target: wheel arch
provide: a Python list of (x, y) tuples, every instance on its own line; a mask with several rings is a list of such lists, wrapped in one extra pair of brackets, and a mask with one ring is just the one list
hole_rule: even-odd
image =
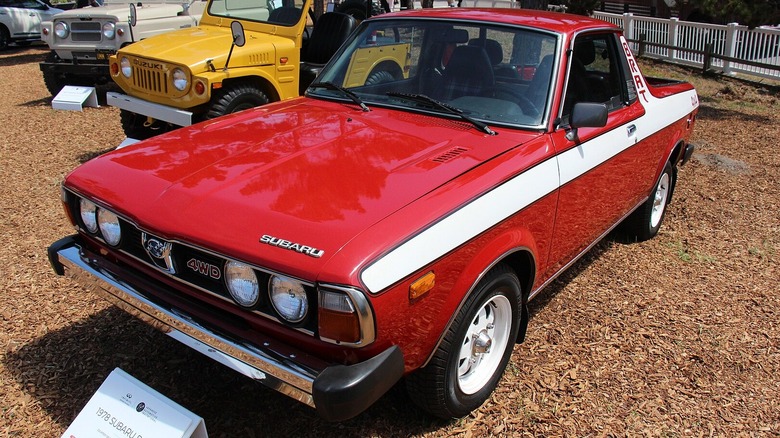
[(403, 77), (403, 71), (402, 67), (398, 64), (394, 58), (390, 57), (385, 57), (377, 61), (372, 67), (369, 72), (369, 76), (375, 72), (380, 71), (387, 71), (395, 76), (398, 75), (397, 77)]
[(267, 78), (261, 75), (248, 75), (244, 76), (225, 78), (222, 82), (222, 88), (224, 89), (242, 83), (256, 86), (266, 94), (271, 102), (275, 102), (281, 100), (279, 92), (276, 86)]
[(676, 174), (678, 165), (682, 160), (685, 152), (685, 143), (684, 139), (678, 139), (672, 148), (670, 153), (664, 162), (661, 163), (661, 169), (658, 174), (659, 178), (667, 162), (671, 163), (672, 167), (672, 177), (667, 202), (667, 204), (671, 204), (673, 199), (677, 180)]
[[(458, 305), (452, 313), (447, 323), (443, 328), (435, 345), (421, 367), (427, 365), (443, 340), (445, 335), (455, 321), (455, 317), (463, 307), (468, 299), (474, 292), (481, 281), (497, 266), (502, 264), (508, 267), (517, 277), (520, 283), (522, 293), (521, 316), (520, 325), (516, 342), (522, 343), (525, 337), (528, 320), (527, 304), (530, 292), (535, 280), (537, 262), (533, 249), (535, 245), (518, 244), (499, 253), (490, 258), (486, 259), (479, 256), (474, 257), (471, 264), (463, 270), (460, 278), (455, 289), (460, 289), (462, 285), (467, 287), (467, 292), (462, 296)], [(491, 250), (492, 244), (488, 244), (483, 247), (482, 253)], [(480, 262), (488, 259), (488, 263)], [(475, 271), (478, 275), (474, 276)]]

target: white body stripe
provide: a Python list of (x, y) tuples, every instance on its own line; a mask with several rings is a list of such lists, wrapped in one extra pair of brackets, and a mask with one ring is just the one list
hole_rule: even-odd
[[(640, 118), (569, 150), (538, 165), (476, 199), (407, 241), (373, 263), (362, 272), (361, 278), (370, 292), (376, 293), (409, 275), (532, 204), (546, 195), (600, 165), (619, 153), (656, 132), (665, 128), (688, 114), (699, 105), (696, 91), (689, 91), (657, 100), (648, 91), (639, 98), (647, 113)], [(630, 137), (627, 128), (633, 124), (637, 130)]]
[(392, 284), (452, 250), (558, 188), (557, 165), (554, 160), (550, 159), (481, 196), (398, 247), (380, 259), (363, 271), (361, 278), (371, 292), (377, 292)]

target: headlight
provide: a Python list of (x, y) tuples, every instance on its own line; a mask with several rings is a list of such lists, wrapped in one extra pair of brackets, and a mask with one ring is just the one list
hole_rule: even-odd
[(225, 278), (228, 290), (235, 301), (240, 305), (246, 307), (251, 307), (258, 303), (259, 297), (259, 287), (258, 280), (254, 271), (250, 266), (236, 261), (230, 261), (226, 264), (225, 271)]
[(98, 225), (105, 242), (112, 246), (116, 246), (120, 243), (121, 237), (121, 228), (117, 215), (109, 211), (99, 207), (97, 216), (98, 220)]
[(80, 215), (82, 222), (87, 230), (89, 232), (94, 234), (98, 231), (97, 218), (96, 212), (97, 206), (92, 202), (86, 199), (81, 198), (80, 203)]
[(180, 91), (184, 91), (188, 86), (187, 74), (180, 68), (173, 69), (173, 84), (176, 89)]
[(273, 307), (282, 318), (288, 322), (295, 323), (302, 321), (306, 316), (308, 311), (309, 305), (306, 292), (303, 285), (299, 282), (289, 277), (277, 276), (272, 276), (269, 282), (269, 291)]
[(57, 37), (63, 39), (67, 37), (69, 33), (69, 29), (67, 23), (63, 22), (60, 21), (55, 24), (54, 28), (54, 32)]
[(114, 23), (113, 22), (109, 22), (104, 24), (103, 23), (102, 30), (103, 36), (108, 39), (113, 39), (115, 36), (116, 32), (116, 28)]
[(125, 57), (122, 57), (120, 61), (120, 66), (122, 73), (126, 78), (130, 78), (132, 74), (132, 67), (131, 67), (129, 59)]

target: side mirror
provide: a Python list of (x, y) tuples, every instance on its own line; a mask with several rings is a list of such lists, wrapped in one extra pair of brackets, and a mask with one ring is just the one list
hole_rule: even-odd
[(243, 27), (240, 21), (232, 21), (230, 26), (233, 40), (226, 61), (223, 71), (227, 71), (230, 59), (232, 55), (233, 48), (237, 46), (241, 47), (245, 45), (245, 35)]
[(135, 27), (137, 22), (137, 15), (136, 6), (134, 3), (130, 3), (130, 12), (129, 23), (130, 27)]
[(606, 126), (608, 111), (605, 104), (597, 103), (581, 102), (575, 104), (570, 115), (570, 129), (566, 134), (566, 138), (570, 141), (576, 141), (578, 138), (577, 133), (577, 129), (583, 127), (602, 127)]
[(245, 35), (243, 27), (240, 21), (232, 21), (231, 24), (231, 30), (233, 37), (233, 42), (236, 46), (243, 47), (245, 44)]

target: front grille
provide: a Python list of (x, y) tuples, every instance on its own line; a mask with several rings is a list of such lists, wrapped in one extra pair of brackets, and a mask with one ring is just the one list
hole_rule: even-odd
[(85, 21), (71, 22), (71, 39), (75, 42), (100, 42), (102, 39), (102, 24), (99, 22)]
[(167, 73), (163, 70), (159, 69), (145, 68), (134, 64), (132, 74), (133, 86), (138, 89), (145, 91), (145, 92), (165, 96), (168, 92), (168, 88)]
[[(117, 249), (127, 255), (190, 287), (219, 297), (234, 304), (225, 282), (224, 271), (228, 258), (184, 243), (166, 240), (147, 232), (146, 237), (156, 239), (160, 242), (171, 243), (170, 260), (166, 262), (163, 258), (155, 258), (144, 248), (143, 239), (144, 232), (129, 221), (119, 217), (122, 237)], [(260, 301), (251, 310), (256, 314), (280, 320), (272, 306), (268, 293), (268, 283), (274, 272), (260, 268), (254, 268), (260, 288)], [(308, 316), (298, 324), (288, 324), (310, 334), (316, 332), (317, 292), (313, 285), (307, 284), (305, 288), (309, 303)], [(94, 234), (88, 233), (80, 218), (79, 209), (79, 197), (68, 193), (68, 203), (72, 216), (77, 219), (80, 228), (84, 233), (101, 240), (100, 233)], [(169, 271), (167, 263), (173, 265)]]

